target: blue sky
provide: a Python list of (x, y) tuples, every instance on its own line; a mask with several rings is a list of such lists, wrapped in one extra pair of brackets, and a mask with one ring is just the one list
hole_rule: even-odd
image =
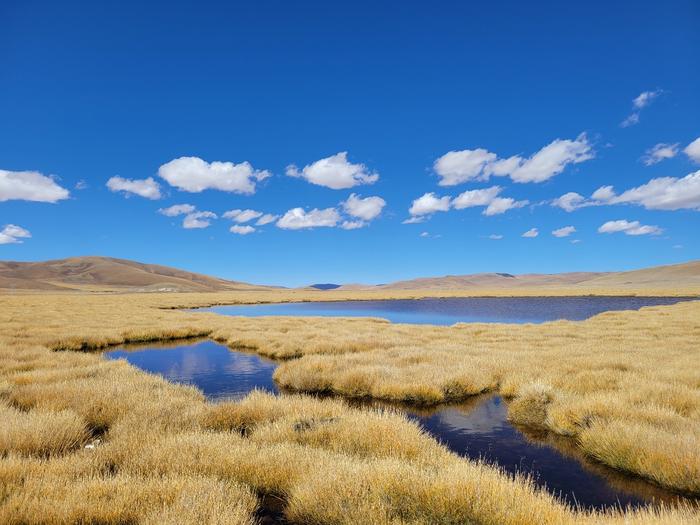
[(119, 2), (121, 3), (9, 1), (0, 4), (0, 260), (40, 260), (79, 255), (106, 255), (174, 266), (251, 282), (297, 285), (315, 282), (383, 282), (410, 277), (493, 271), (516, 273), (627, 269), (700, 259), (700, 83), (700, 5), (692, 0), (663, 2), (379, 2)]

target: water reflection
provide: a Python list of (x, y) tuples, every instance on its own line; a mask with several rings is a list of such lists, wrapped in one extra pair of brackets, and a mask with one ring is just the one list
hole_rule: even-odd
[(591, 461), (578, 451), (571, 440), (545, 432), (539, 432), (511, 424), (507, 418), (507, 403), (498, 396), (485, 395), (475, 397), (464, 403), (427, 409), (417, 410), (410, 406), (372, 402), (371, 405), (398, 407), (454, 452), (472, 459), (482, 459), (498, 466), (511, 473), (517, 472), (530, 475), (536, 483), (570, 503), (586, 508), (641, 506), (653, 502), (673, 502), (681, 498), (640, 479), (635, 479)]
[(226, 347), (209, 340), (184, 342), (142, 345), (126, 345), (117, 350), (104, 353), (108, 359), (125, 359), (132, 364), (146, 371), (163, 376), (170, 381), (195, 385), (211, 400), (232, 399), (240, 399), (255, 388), (277, 392), (277, 387), (272, 379), (272, 375), (277, 364), (258, 355), (231, 351)]
[[(445, 405), (427, 409), (374, 401), (350, 401), (355, 405), (399, 408), (455, 453), (474, 459), (483, 459), (512, 473), (518, 472), (531, 475), (536, 483), (569, 502), (585, 508), (598, 508), (638, 506), (654, 502), (673, 502), (681, 498), (639, 479), (632, 478), (591, 461), (579, 452), (571, 440), (547, 433), (514, 426), (507, 419), (507, 404), (500, 397), (492, 395), (476, 396), (461, 404)], [(160, 375), (171, 381), (195, 385), (211, 400), (240, 399), (255, 388), (280, 393), (272, 378), (277, 362), (256, 355), (232, 350), (208, 340), (140, 346), (127, 346), (104, 354), (110, 359), (123, 358), (143, 370)]]
[(645, 306), (667, 305), (695, 298), (669, 297), (585, 297), (486, 297), (464, 298), (435, 298), (365, 301), (338, 301), (219, 306), (195, 310), (213, 312), (224, 315), (253, 317), (268, 316), (325, 316), (348, 317), (378, 317), (397, 323), (451, 325), (459, 322), (538, 323), (560, 319), (583, 320), (605, 311), (620, 310), (635, 310)]

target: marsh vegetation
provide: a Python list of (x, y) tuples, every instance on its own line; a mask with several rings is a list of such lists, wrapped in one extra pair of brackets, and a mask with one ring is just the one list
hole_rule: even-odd
[(143, 373), (123, 361), (106, 361), (95, 353), (75, 352), (131, 342), (206, 336), (228, 346), (286, 360), (274, 374), (279, 384), (298, 391), (330, 393), (351, 397), (430, 404), (467, 399), (476, 393), (493, 392), (509, 399), (509, 419), (571, 438), (578, 451), (606, 465), (688, 495), (700, 494), (700, 373), (696, 365), (700, 343), (700, 304), (692, 302), (631, 312), (608, 312), (583, 322), (562, 321), (537, 325), (459, 325), (452, 327), (409, 326), (364, 319), (231, 318), (172, 310), (215, 303), (269, 299), (243, 294), (66, 295), (0, 296), (0, 395), (3, 413), (15, 422), (0, 434), (0, 523), (136, 522), (253, 523), (262, 494), (284, 498), (286, 518), (297, 523), (642, 523), (694, 523), (700, 515), (694, 504), (596, 512), (569, 507), (528, 479), (453, 454), (401, 413), (351, 405), (340, 400), (254, 393), (240, 401), (210, 404), (200, 391)]

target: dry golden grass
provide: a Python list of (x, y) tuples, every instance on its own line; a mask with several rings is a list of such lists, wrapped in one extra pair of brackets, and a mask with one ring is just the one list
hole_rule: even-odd
[[(512, 397), (510, 418), (574, 438), (580, 450), (606, 464), (681, 491), (698, 494), (700, 395), (700, 303), (690, 303), (601, 315), (588, 321), (516, 326), (500, 325), (414, 326), (359, 319), (234, 318), (172, 310), (175, 306), (301, 298), (297, 293), (241, 294), (53, 295), (0, 296), (0, 416), (13, 424), (0, 429), (0, 523), (132, 522), (250, 523), (257, 500), (252, 494), (279, 494), (288, 502), (287, 515), (293, 522), (406, 524), (431, 523), (567, 524), (582, 523), (694, 523), (700, 520), (697, 508), (687, 508), (589, 513), (568, 508), (524, 479), (511, 477), (491, 467), (456, 457), (398, 413), (352, 408), (341, 401), (253, 393), (243, 401), (211, 405), (193, 388), (174, 385), (118, 361), (104, 362), (99, 355), (54, 350), (101, 348), (111, 344), (204, 335), (270, 356), (287, 358), (275, 376), (281, 384), (303, 390), (429, 403), (460, 399), (486, 390)], [(311, 293), (302, 297), (348, 297)]]

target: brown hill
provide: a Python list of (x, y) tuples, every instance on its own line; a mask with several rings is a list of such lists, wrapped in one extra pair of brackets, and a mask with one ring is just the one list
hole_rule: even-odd
[(210, 291), (266, 289), (266, 287), (211, 277), (164, 266), (148, 264), (108, 257), (88, 256), (40, 262), (0, 262), (0, 289), (63, 291), (69, 290), (96, 291)]
[(686, 263), (654, 267), (632, 271), (620, 272), (613, 273), (586, 281), (586, 286), (617, 287), (636, 286), (648, 288), (671, 288), (675, 287), (700, 288), (700, 261), (692, 261)]
[(527, 274), (515, 275), (504, 273), (486, 273), (414, 279), (373, 286), (353, 284), (341, 287), (340, 290), (359, 290), (363, 289), (382, 290), (455, 290), (475, 288), (490, 289), (563, 287), (572, 288), (586, 287), (627, 288), (685, 288), (700, 289), (700, 261), (693, 262), (624, 272), (577, 272), (554, 274)]

